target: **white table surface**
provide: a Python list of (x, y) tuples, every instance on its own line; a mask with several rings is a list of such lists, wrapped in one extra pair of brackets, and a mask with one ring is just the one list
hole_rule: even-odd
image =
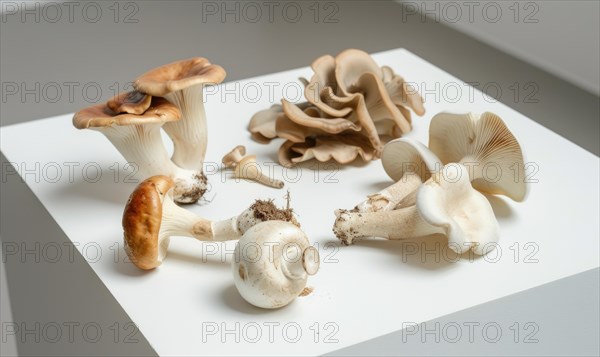
[[(600, 266), (599, 261), (599, 158), (503, 105), (468, 87), (457, 79), (407, 51), (399, 49), (373, 55), (379, 65), (387, 65), (425, 90), (427, 115), (413, 118), (414, 130), (408, 136), (426, 142), (430, 118), (439, 111), (472, 112), (492, 111), (501, 116), (520, 142), (528, 161), (538, 167), (526, 202), (516, 203), (502, 197), (490, 197), (501, 227), (500, 256), (455, 261), (439, 236), (406, 244), (376, 240), (339, 248), (331, 230), (335, 208), (348, 208), (390, 183), (379, 161), (334, 169), (337, 165), (303, 165), (301, 169), (287, 170), (288, 179), (298, 182), (288, 183), (295, 209), (306, 233), (319, 247), (323, 261), (319, 273), (308, 281), (315, 291), (282, 309), (270, 311), (254, 308), (243, 301), (233, 285), (229, 263), (235, 243), (202, 243), (186, 238), (172, 238), (167, 259), (159, 269), (143, 273), (125, 260), (120, 222), (123, 206), (135, 183), (123, 183), (122, 175), (115, 183), (114, 167), (124, 167), (125, 161), (100, 133), (73, 129), (70, 114), (7, 127), (1, 130), (1, 150), (9, 161), (29, 170), (39, 163), (39, 180), (32, 173), (25, 176), (26, 183), (90, 264), (105, 285), (160, 355), (322, 354), (401, 329), (404, 322), (422, 322)], [(277, 101), (288, 83), (287, 97), (297, 98), (297, 76), (311, 76), (308, 67), (221, 85), (206, 98), (210, 134), (206, 161), (218, 164), (223, 154), (237, 144), (245, 144), (249, 152), (257, 154), (259, 162), (275, 162), (279, 142), (263, 145), (253, 142), (245, 128), (251, 115)], [(276, 198), (282, 205), (285, 191), (223, 178), (219, 172), (208, 175), (212, 186), (209, 203), (187, 207), (205, 218), (223, 219), (241, 212), (256, 198)], [(102, 179), (93, 183), (83, 177), (82, 167), (96, 163), (102, 168)], [(243, 96), (254, 98), (258, 86), (262, 95), (250, 104)], [(61, 179), (53, 181), (56, 166), (62, 169)], [(206, 332), (215, 325), (220, 330), (212, 336)], [(284, 170), (276, 165), (275, 174), (281, 178)], [(71, 179), (67, 168), (77, 162)], [(438, 257), (425, 253), (437, 247)], [(239, 335), (223, 333), (238, 328)], [(462, 87), (459, 99), (452, 91)], [(410, 251), (417, 243), (418, 252), (410, 255)], [(88, 169), (89, 178), (95, 177), (93, 168)], [(256, 325), (261, 336), (255, 343)], [(268, 86), (276, 88), (271, 99)], [(296, 330), (302, 334), (295, 344)]]

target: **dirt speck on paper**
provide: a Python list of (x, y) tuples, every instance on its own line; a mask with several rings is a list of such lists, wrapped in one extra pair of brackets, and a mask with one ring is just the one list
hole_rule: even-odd
[(298, 296), (303, 297), (310, 295), (314, 290), (314, 288), (312, 287), (305, 287), (299, 294)]

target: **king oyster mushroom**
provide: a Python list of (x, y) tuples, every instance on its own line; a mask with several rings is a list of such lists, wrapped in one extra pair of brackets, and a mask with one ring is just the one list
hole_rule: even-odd
[(257, 201), (239, 215), (222, 221), (211, 221), (198, 216), (187, 210), (176, 205), (173, 200), (174, 183), (169, 177), (160, 175), (148, 178), (138, 185), (130, 196), (125, 208), (122, 222), (124, 233), (125, 249), (132, 262), (140, 269), (148, 270), (158, 267), (166, 256), (171, 236), (182, 236), (191, 237), (201, 241), (222, 241), (238, 239), (253, 226), (261, 222), (269, 220), (289, 221), (291, 225), (298, 225), (290, 209), (279, 209), (270, 201)]
[[(124, 113), (117, 113), (112, 110), (104, 103), (92, 106), (77, 112), (73, 118), (73, 125), (79, 129), (92, 129), (100, 132), (106, 136), (128, 162), (136, 165), (138, 169), (136, 176), (140, 178), (161, 174), (170, 176), (175, 181), (174, 197), (177, 202), (184, 203), (196, 202), (203, 193), (206, 187), (205, 179), (200, 172), (184, 169), (175, 165), (170, 159), (161, 139), (160, 128), (164, 123), (179, 121), (181, 112), (173, 105), (163, 98), (153, 97), (149, 106), (142, 114)], [(130, 94), (122, 94), (112, 101), (124, 101), (123, 98), (129, 98)]]
[(443, 164), (454, 163), (461, 163), (469, 168), (469, 173), (473, 187), (484, 193), (504, 195), (516, 201), (523, 201), (527, 194), (527, 185), (524, 177), (525, 173), (523, 153), (517, 140), (499, 116), (489, 112), (479, 115), (470, 113), (464, 114), (440, 113), (433, 117), (429, 130), (429, 148), (439, 157)]
[(173, 162), (183, 168), (202, 172), (208, 137), (204, 105), (203, 90), (204, 86), (221, 83), (227, 74), (222, 67), (210, 63), (206, 58), (196, 57), (167, 64), (149, 71), (137, 78), (134, 83), (136, 90), (150, 95), (163, 97), (175, 104), (182, 114), (182, 120), (164, 125), (164, 129), (173, 141), (174, 145)]
[(448, 164), (418, 188), (415, 205), (388, 211), (364, 212), (338, 211), (333, 230), (337, 237), (345, 244), (351, 244), (357, 239), (369, 237), (380, 237), (392, 240), (426, 236), (434, 234), (443, 234), (447, 236), (450, 248), (460, 254), (470, 250), (479, 255), (485, 254), (494, 248), (499, 236), (499, 228), (490, 204), (486, 198), (471, 186), (467, 168), (460, 164)]
[(318, 250), (312, 246), (304, 232), (297, 226), (288, 222), (273, 220), (257, 224), (247, 230), (236, 245), (235, 256), (232, 262), (232, 269), (235, 285), (244, 299), (255, 306), (268, 309), (278, 308), (289, 304), (305, 289), (308, 276), (316, 274), (319, 268), (320, 261)]

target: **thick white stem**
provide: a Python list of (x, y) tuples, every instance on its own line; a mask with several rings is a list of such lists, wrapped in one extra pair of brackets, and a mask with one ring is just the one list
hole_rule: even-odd
[(425, 221), (420, 214), (416, 206), (413, 206), (391, 211), (367, 212), (352, 212), (348, 211), (340, 212), (335, 222), (333, 229), (336, 236), (346, 244), (350, 244), (356, 239), (368, 237), (380, 237), (388, 239), (401, 239), (424, 236), (432, 234), (444, 232), (442, 228), (433, 226)]
[(147, 125), (113, 126), (99, 129), (111, 142), (123, 156), (128, 163), (135, 166), (140, 177), (144, 178), (158, 174), (171, 175), (177, 170), (176, 166), (172, 163), (164, 146), (160, 134), (160, 126), (149, 124)]
[(360, 212), (366, 212), (389, 211), (395, 209), (401, 201), (414, 192), (422, 182), (421, 178), (417, 174), (411, 173), (407, 173), (397, 182), (379, 192), (369, 196), (368, 199), (358, 204), (355, 208)]
[(201, 171), (184, 169), (180, 168), (171, 161), (166, 150), (161, 137), (159, 124), (146, 124), (144, 125), (116, 126), (99, 129), (120, 152), (127, 162), (135, 166), (137, 177), (144, 179), (150, 176), (159, 175), (168, 175), (175, 181), (174, 200), (181, 203), (195, 203), (206, 190), (206, 180)]
[(196, 170), (202, 171), (207, 145), (207, 128), (203, 98), (203, 84), (198, 84), (176, 92), (171, 92), (164, 97), (178, 107), (181, 112), (182, 116), (181, 120), (166, 123), (163, 127), (166, 132), (173, 141), (174, 147), (174, 151), (172, 159), (175, 164), (185, 169)]

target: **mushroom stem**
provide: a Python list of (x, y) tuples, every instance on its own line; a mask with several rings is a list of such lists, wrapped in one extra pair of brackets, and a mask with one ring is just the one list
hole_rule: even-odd
[(358, 212), (365, 212), (388, 211), (395, 209), (401, 201), (415, 191), (422, 182), (422, 181), (419, 175), (413, 173), (404, 175), (399, 181), (376, 193), (368, 196), (368, 199), (358, 204), (355, 208)]
[(151, 176), (160, 173), (164, 173), (166, 168), (170, 172), (174, 172), (174, 166), (170, 160), (162, 142), (160, 135), (160, 125), (156, 124), (147, 124), (143, 125), (137, 125), (114, 127), (112, 126), (95, 129), (103, 133), (122, 155), (128, 163), (135, 165), (141, 176)]
[(159, 236), (183, 236), (192, 237), (202, 241), (220, 241), (237, 240), (251, 227), (263, 221), (270, 220), (286, 220), (295, 223), (295, 220), (291, 214), (287, 215), (284, 211), (279, 209), (270, 201), (258, 201), (239, 215), (231, 218), (219, 221), (213, 221), (205, 219), (185, 209), (178, 206), (170, 199), (165, 199), (163, 205), (163, 217)]
[(254, 155), (250, 155), (242, 159), (236, 166), (234, 170), (234, 177), (238, 179), (246, 179), (258, 182), (264, 185), (271, 187), (280, 189), (284, 187), (284, 183), (280, 180), (274, 179), (264, 174), (259, 168)]
[(308, 246), (302, 251), (298, 245), (294, 245), (287, 247), (287, 252), (285, 252), (282, 257), (282, 270), (287, 277), (291, 279), (301, 279), (305, 278), (306, 274), (310, 275), (314, 275), (317, 271), (319, 267), (319, 257), (317, 249), (312, 246)]
[(146, 177), (161, 174), (169, 175), (175, 181), (174, 200), (180, 203), (194, 203), (206, 190), (206, 181), (201, 171), (188, 170), (180, 168), (171, 161), (162, 141), (159, 124), (146, 124), (125, 126), (96, 128), (106, 136), (122, 155), (128, 163), (135, 165), (139, 177)]
[(352, 244), (354, 240), (369, 237), (382, 237), (388, 239), (401, 239), (419, 237), (439, 233), (444, 233), (444, 229), (432, 225), (428, 223), (423, 219), (416, 206), (409, 207), (391, 211), (365, 212), (339, 211), (334, 225), (333, 230), (337, 237), (346, 245)]
[(165, 98), (178, 107), (182, 115), (182, 119), (178, 121), (166, 123), (163, 127), (165, 131), (173, 141), (174, 149), (172, 159), (174, 163), (181, 167), (188, 169), (202, 170), (207, 146), (207, 129), (203, 97), (203, 84), (198, 84), (184, 89), (166, 94)]

